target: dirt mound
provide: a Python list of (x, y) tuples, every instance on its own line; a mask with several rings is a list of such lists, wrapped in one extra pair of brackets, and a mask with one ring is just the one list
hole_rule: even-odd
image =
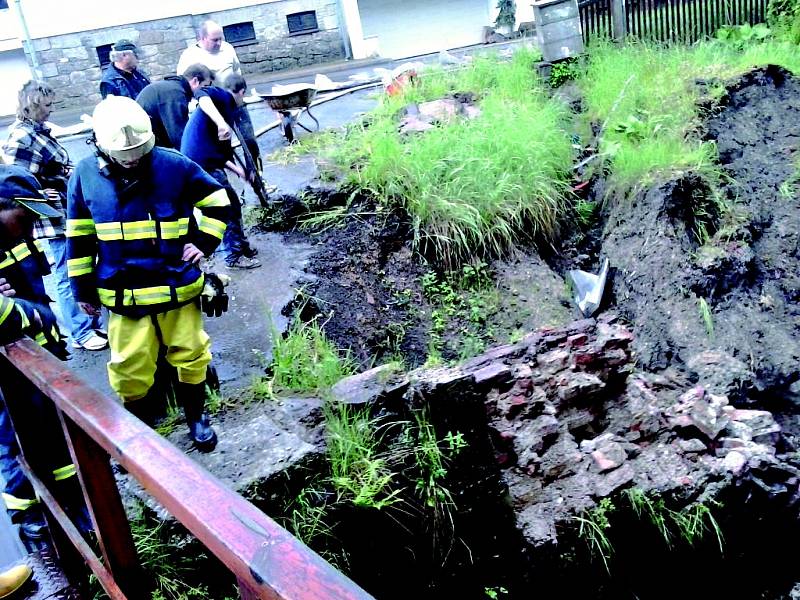
[(725, 190), (743, 216), (738, 230), (701, 247), (698, 241), (698, 219), (708, 218), (708, 191), (699, 180), (689, 176), (648, 189), (629, 200), (619, 200), (609, 212), (601, 250), (617, 268), (613, 289), (616, 304), (633, 324), (639, 362), (645, 369), (661, 369), (673, 365), (687, 369), (705, 385), (738, 400), (783, 394), (798, 378), (800, 311), (800, 196), (790, 186), (797, 169), (800, 134), (800, 80), (774, 66), (753, 71), (731, 86), (716, 115), (707, 124), (709, 138), (717, 141), (723, 169), (731, 176)]
[[(315, 279), (284, 312), (289, 314), (303, 306), (302, 318), (306, 320), (316, 314), (322, 317), (326, 335), (340, 348), (349, 350), (352, 357), (362, 368), (372, 366), (376, 359), (395, 353), (403, 355), (411, 365), (423, 364), (427, 355), (426, 338), (428, 323), (421, 313), (422, 295), (419, 281), (425, 269), (411, 250), (412, 233), (407, 221), (395, 213), (380, 211), (372, 201), (363, 200), (343, 211), (339, 218), (327, 227), (318, 227), (311, 236), (297, 231), (291, 235), (316, 245), (316, 251), (308, 267)], [(310, 214), (307, 206), (294, 206), (291, 220), (284, 214), (281, 221), (299, 223)], [(334, 198), (333, 203), (323, 207), (329, 209), (338, 204)]]

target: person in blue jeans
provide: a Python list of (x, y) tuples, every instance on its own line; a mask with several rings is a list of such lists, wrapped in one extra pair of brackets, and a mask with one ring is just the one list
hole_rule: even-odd
[(101, 350), (107, 347), (108, 343), (98, 317), (89, 316), (82, 312), (73, 298), (67, 273), (66, 254), (66, 244), (63, 219), (68, 178), (71, 168), (67, 151), (52, 135), (46, 123), (52, 111), (56, 92), (47, 84), (33, 80), (25, 84), (20, 91), (16, 119), (2, 148), (2, 155), (6, 164), (22, 167), (35, 176), (52, 206), (61, 214), (61, 218), (41, 218), (34, 225), (34, 239), (49, 239), (50, 252), (53, 258), (57, 300), (63, 323), (68, 330), (72, 339), (72, 346), (77, 349)]
[(62, 320), (69, 330), (73, 348), (91, 350), (103, 350), (108, 344), (105, 330), (101, 326), (99, 316), (90, 316), (83, 312), (75, 301), (71, 289), (67, 268), (66, 239), (63, 235), (48, 239), (49, 249), (53, 259), (53, 266), (52, 273), (55, 285), (57, 303)]
[(246, 175), (243, 169), (234, 162), (234, 153), (231, 141), (232, 129), (230, 124), (234, 123), (237, 107), (242, 101), (243, 96), (236, 96), (228, 90), (220, 87), (210, 86), (195, 90), (194, 95), (198, 102), (198, 108), (192, 113), (184, 130), (181, 146), (181, 153), (197, 163), (225, 189), (230, 203), (230, 215), (222, 242), (222, 248), (225, 258), (226, 267), (233, 269), (251, 269), (260, 267), (261, 263), (256, 257), (258, 251), (250, 243), (244, 231), (240, 199), (228, 180), (226, 170), (244, 179)]

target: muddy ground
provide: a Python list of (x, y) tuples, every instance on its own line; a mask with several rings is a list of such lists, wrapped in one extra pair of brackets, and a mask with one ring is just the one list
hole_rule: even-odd
[[(722, 166), (731, 179), (723, 187), (728, 199), (740, 214), (734, 228), (722, 232), (702, 249), (698, 243), (692, 207), (703, 190), (690, 175), (644, 191), (628, 204), (619, 204), (608, 213), (601, 250), (617, 269), (614, 288), (615, 302), (634, 326), (640, 365), (652, 371), (674, 365), (698, 377), (704, 385), (741, 401), (777, 403), (798, 379), (800, 308), (798, 301), (800, 215), (798, 193), (781, 194), (780, 187), (796, 173), (800, 132), (800, 84), (780, 68), (771, 67), (752, 72), (730, 88), (721, 105), (708, 120), (706, 137), (717, 142)], [(704, 298), (711, 308), (714, 332), (707, 332), (698, 307), (699, 298)]]
[[(508, 259), (494, 261), (484, 268), (498, 294), (478, 307), (477, 350), (541, 326), (562, 324), (579, 316), (570, 299), (564, 276), (570, 268), (594, 269), (605, 255), (611, 260), (613, 285), (605, 308), (619, 309), (635, 330), (638, 366), (651, 371), (677, 366), (716, 390), (742, 400), (758, 401), (767, 396), (784, 396), (797, 380), (800, 337), (798, 241), (800, 220), (797, 194), (782, 197), (781, 186), (796, 172), (800, 134), (800, 87), (797, 80), (777, 67), (756, 70), (735, 83), (707, 117), (705, 137), (718, 144), (721, 163), (730, 179), (723, 183), (723, 193), (735, 208), (736, 222), (722, 221), (705, 185), (691, 173), (653, 186), (627, 198), (603, 198), (603, 186), (593, 181), (595, 202), (604, 201), (601, 217), (590, 232), (566, 228), (561, 247), (524, 248)], [(376, 211), (375, 202), (358, 198), (338, 225), (312, 235), (293, 232), (318, 248), (308, 270), (320, 280), (306, 289), (321, 314), (330, 315), (325, 331), (340, 347), (350, 349), (362, 367), (380, 363), (387, 355), (402, 354), (411, 367), (423, 363), (430, 348), (431, 312), (437, 308), (437, 298), (430, 298), (420, 280), (428, 272), (445, 279), (437, 265), (414, 252), (409, 221), (403, 214)], [(448, 361), (470, 355), (458, 341), (470, 328), (464, 311), (454, 310), (444, 336), (443, 357)], [(285, 222), (293, 226), (304, 209), (314, 211), (343, 204), (349, 194), (323, 191), (318, 204), (309, 208), (292, 204)], [(707, 213), (702, 224), (711, 233), (724, 228), (703, 247), (698, 241), (696, 215), (699, 207)], [(702, 297), (711, 309), (713, 333), (709, 333), (697, 305)], [(454, 288), (465, 300), (471, 290), (457, 287), (461, 274), (454, 273)]]
[[(477, 551), (482, 568), (498, 572), (494, 588), (490, 578), (478, 577), (470, 588), (458, 587), (466, 597), (489, 597), (514, 584), (526, 593), (536, 589), (535, 582), (514, 572), (519, 568), (535, 574), (546, 566), (591, 562), (591, 577), (570, 568), (557, 570), (543, 591), (569, 590), (583, 597), (612, 598), (638, 590), (635, 598), (708, 597), (717, 591), (749, 598), (783, 598), (800, 576), (782, 558), (782, 541), (776, 540), (777, 553), (761, 553), (758, 567), (771, 575), (744, 589), (735, 585), (736, 572), (758, 557), (746, 553), (764, 531), (775, 537), (796, 527), (798, 471), (793, 463), (800, 424), (797, 413), (800, 306), (800, 195), (789, 185), (798, 168), (800, 132), (800, 82), (783, 70), (771, 66), (753, 71), (728, 87), (728, 94), (708, 109), (704, 137), (717, 143), (722, 167), (728, 176), (720, 189), (733, 211), (720, 211), (708, 187), (692, 172), (661, 182), (623, 198), (605, 198), (602, 179), (590, 182), (588, 199), (603, 205), (593, 226), (579, 230), (566, 227), (560, 246), (519, 248), (515, 255), (448, 275), (415, 252), (408, 218), (400, 212), (380, 211), (372, 200), (314, 183), (302, 200), (285, 197), (278, 220), (287, 239), (313, 244), (315, 251), (307, 270), (314, 277), (287, 311), (308, 318), (322, 314), (327, 335), (364, 369), (400, 358), (409, 368), (423, 364), (435, 353), (441, 361), (460, 361), (540, 327), (565, 325), (579, 317), (564, 281), (569, 268), (593, 269), (607, 256), (613, 268), (602, 313), (613, 310), (631, 330), (631, 371), (641, 374), (629, 381), (624, 402), (595, 416), (569, 410), (551, 433), (536, 432), (546, 442), (539, 452), (528, 453), (522, 479), (544, 467), (544, 478), (525, 482), (510, 473), (520, 467), (519, 455), (484, 482), (489, 493), (465, 508), (464, 525), (472, 522), (478, 537), (486, 530), (469, 519), (480, 507), (500, 525), (496, 537), (483, 536), (489, 550), (509, 544), (522, 552), (515, 559), (500, 551), (493, 558)], [(618, 579), (605, 583), (601, 565), (577, 549), (580, 536), (556, 519), (551, 527), (566, 541), (563, 547), (542, 546), (540, 521), (524, 521), (523, 512), (549, 518), (563, 510), (557, 490), (565, 485), (559, 461), (580, 449), (593, 455), (595, 441), (607, 430), (616, 432), (624, 459), (609, 468), (619, 484), (573, 498), (571, 518), (632, 482), (663, 492), (646, 473), (660, 469), (658, 456), (634, 462), (655, 438), (689, 462), (690, 483), (672, 502), (695, 502), (706, 483), (690, 471), (713, 472), (711, 455), (734, 474), (724, 479), (721, 521), (732, 533), (732, 561), (714, 554), (714, 540), (704, 542), (701, 553), (676, 553), (646, 536), (628, 513), (618, 516), (620, 558), (616, 562)], [(741, 428), (707, 430), (700, 442), (679, 425), (671, 434), (655, 424), (650, 440), (631, 429), (631, 408), (644, 395), (661, 406), (647, 414), (668, 414), (673, 403), (691, 404), (696, 395), (726, 414), (743, 409), (768, 410), (782, 427), (781, 436), (769, 429), (770, 449), (764, 454), (746, 434), (739, 442), (729, 441)], [(386, 589), (380, 581), (402, 574), (371, 562), (349, 566), (378, 597), (395, 597), (395, 592), (437, 595), (468, 572), (473, 550), (460, 548), (453, 556), (453, 569), (408, 578), (409, 587)], [(344, 217), (330, 228), (309, 232), (296, 228), (304, 214), (347, 204)], [(402, 532), (382, 518), (367, 527), (374, 531), (394, 531), (387, 538), (413, 553), (413, 526)], [(662, 576), (644, 556), (685, 574), (687, 581), (664, 586), (644, 579)], [(754, 443), (769, 467), (767, 478), (748, 478)], [(696, 586), (687, 580), (710, 570), (733, 579)], [(387, 548), (353, 534), (339, 540), (351, 548)], [(533, 504), (510, 516), (503, 491)], [(385, 555), (386, 561), (414, 568), (407, 556)], [(557, 487), (545, 494), (539, 487), (549, 482)], [(552, 508), (534, 500), (551, 496)], [(492, 441), (482, 449), (498, 456)], [(342, 514), (341, 522), (351, 522), (355, 515)], [(505, 426), (492, 425), (500, 438)], [(531, 555), (543, 562), (532, 568)]]

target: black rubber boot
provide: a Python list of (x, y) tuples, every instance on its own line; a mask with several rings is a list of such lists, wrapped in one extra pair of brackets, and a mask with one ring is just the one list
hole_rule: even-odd
[(148, 394), (145, 398), (133, 401), (125, 402), (124, 407), (132, 414), (152, 428), (156, 425), (159, 415), (158, 407), (154, 398)]
[(202, 452), (210, 452), (217, 446), (217, 436), (214, 430), (210, 425), (209, 417), (204, 411), (206, 396), (206, 383), (195, 384), (179, 383), (177, 389), (179, 400), (183, 406), (190, 436), (196, 448)]
[(21, 541), (28, 552), (35, 552), (45, 547), (49, 547), (49, 534), (46, 522), (40, 508), (35, 506), (23, 511), (9, 511), (11, 518), (13, 524), (18, 525), (18, 533)]

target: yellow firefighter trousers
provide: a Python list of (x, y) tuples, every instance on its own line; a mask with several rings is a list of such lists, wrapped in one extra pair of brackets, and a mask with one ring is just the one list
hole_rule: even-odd
[(108, 322), (109, 343), (111, 350), (111, 359), (107, 365), (110, 385), (125, 403), (143, 398), (153, 384), (159, 350), (162, 344), (166, 347), (166, 359), (177, 371), (179, 381), (196, 385), (205, 381), (207, 367), (211, 360), (210, 339), (203, 328), (202, 315), (197, 302), (192, 302), (178, 308), (162, 313), (135, 319), (110, 312)]

